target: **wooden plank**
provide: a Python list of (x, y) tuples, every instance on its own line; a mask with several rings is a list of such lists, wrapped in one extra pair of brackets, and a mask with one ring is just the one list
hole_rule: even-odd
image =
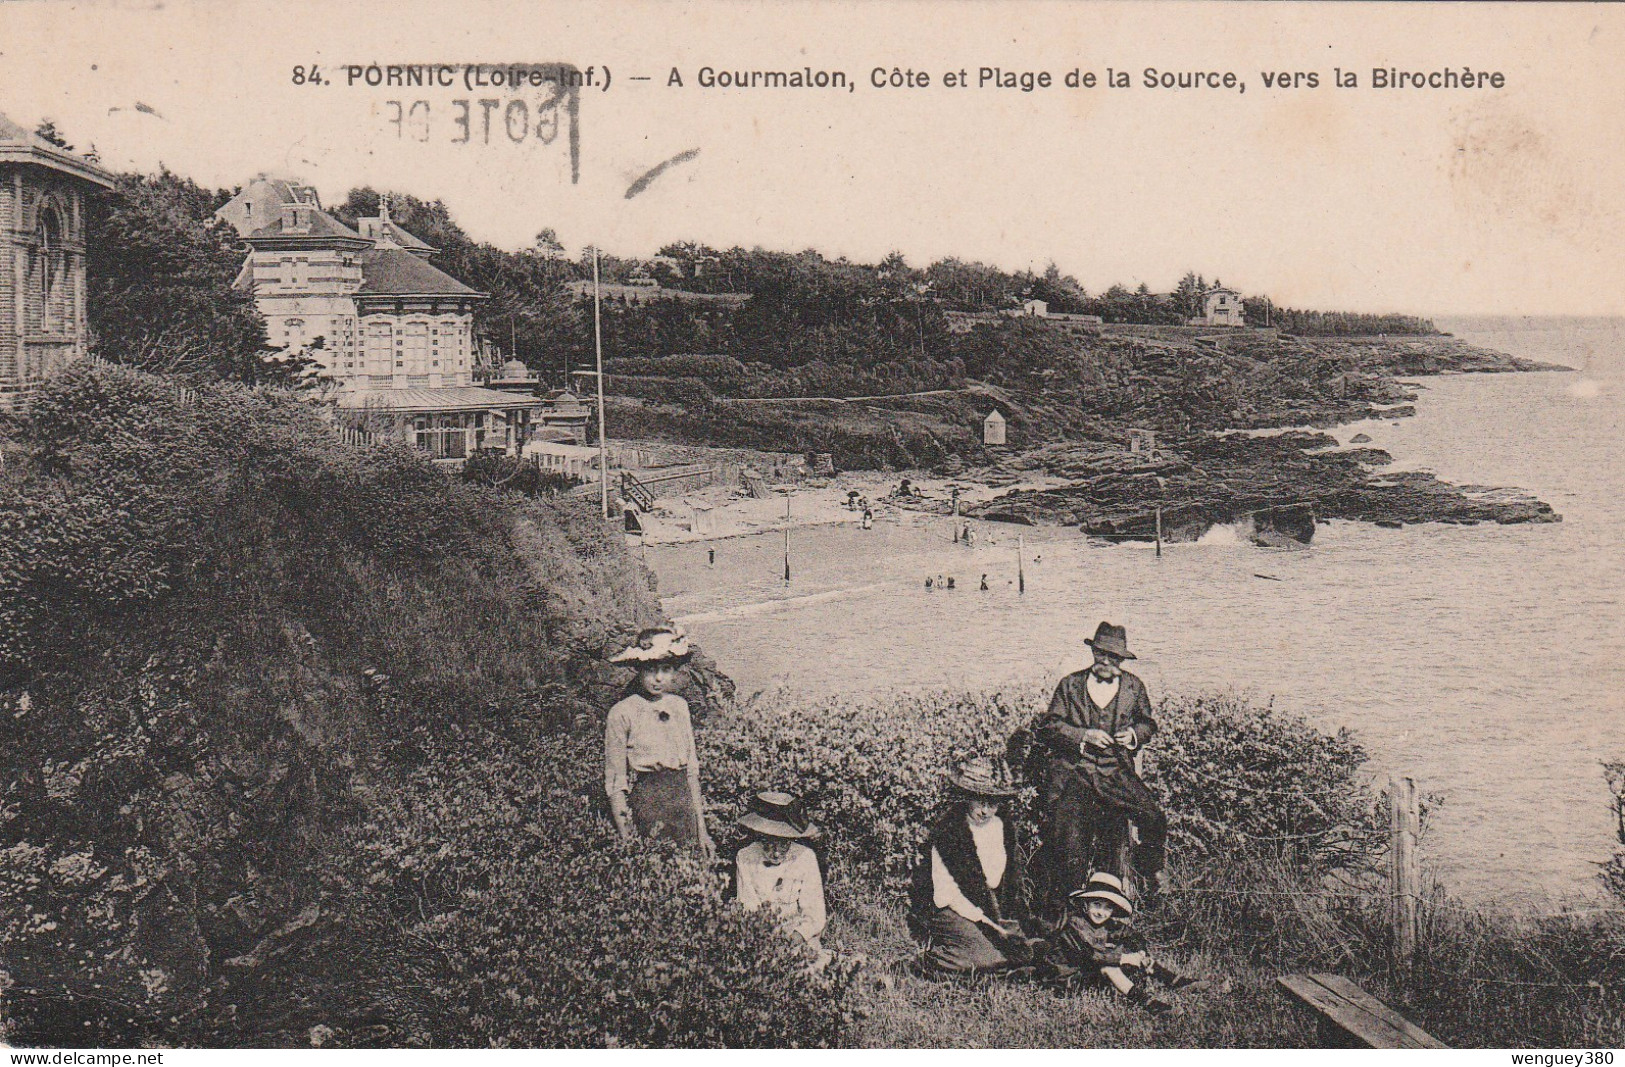
[[(1288, 975), (1277, 979), (1280, 986), (1346, 1033), (1372, 1048), (1447, 1048), (1351, 982), (1334, 975)], [(1396, 1025), (1389, 1019), (1396, 1019), (1400, 1025)]]
[(1349, 979), (1334, 974), (1318, 973), (1309, 977), (1331, 991), (1340, 993), (1393, 1028), (1405, 1034), (1411, 1043), (1404, 1047), (1445, 1049), (1449, 1047), (1411, 1022), (1390, 1006), (1368, 993)]

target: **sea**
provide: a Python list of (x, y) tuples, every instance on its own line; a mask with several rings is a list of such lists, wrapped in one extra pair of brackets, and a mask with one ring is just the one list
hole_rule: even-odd
[[(1427, 470), (1453, 483), (1528, 489), (1564, 516), (1561, 524), (1464, 526), (1429, 524), (1390, 529), (1339, 520), (1320, 526), (1309, 549), (1261, 549), (1224, 526), (1195, 543), (1102, 545), (1069, 530), (980, 523), (975, 548), (954, 544), (947, 519), (882, 522), (873, 529), (814, 527), (760, 535), (646, 549), (669, 615), (679, 619), (745, 693), (783, 688), (806, 694), (1034, 686), (1043, 689), (1089, 661), (1084, 641), (1102, 619), (1126, 625), (1137, 671), (1156, 694), (1234, 691), (1302, 715), (1323, 729), (1350, 728), (1370, 753), (1373, 775), (1412, 775), (1422, 791), (1442, 796), (1421, 842), (1424, 865), (1452, 893), (1481, 905), (1584, 906), (1598, 894), (1597, 866), (1623, 845), (1601, 765), (1625, 755), (1625, 318), (1473, 318), (1438, 321), (1458, 337), (1512, 354), (1573, 367), (1573, 371), (1419, 377), (1415, 417), (1354, 422), (1331, 431), (1344, 443), (1362, 432), (1395, 457), (1395, 469)], [(953, 576), (955, 589), (925, 589), (927, 577)]]

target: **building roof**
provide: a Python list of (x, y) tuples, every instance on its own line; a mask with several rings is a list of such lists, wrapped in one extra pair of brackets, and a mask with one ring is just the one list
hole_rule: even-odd
[(1006, 421), (1003, 415), (995, 408), (985, 417), (984, 422), (993, 423), (1002, 423)]
[(409, 251), (432, 253), (438, 250), (407, 231), (392, 220), (379, 216), (375, 217), (364, 217), (357, 220), (360, 231), (366, 237), (377, 240), (386, 239)]
[(400, 248), (382, 247), (363, 252), (361, 256), (363, 283), (356, 295), (360, 297), (375, 296), (457, 296), (484, 300), (488, 295), (465, 285), (412, 253)]
[(341, 238), (356, 241), (366, 241), (361, 235), (319, 209), (310, 210), (310, 223), (307, 231), (288, 232), (285, 228), (285, 219), (280, 218), (251, 232), (244, 240), (283, 240), (309, 238)]
[(439, 412), (526, 408), (535, 408), (539, 402), (536, 397), (471, 386), (463, 387), (391, 389), (349, 391), (338, 394), (337, 401), (339, 407), (348, 410), (373, 409), (394, 412)]
[(275, 178), (262, 176), (256, 179), (275, 192), (281, 203), (306, 203), (321, 208), (319, 197), (315, 187), (293, 179)]
[(0, 114), (0, 163), (31, 164), (67, 174), (103, 188), (111, 188), (114, 183), (112, 175), (94, 163), (49, 142)]

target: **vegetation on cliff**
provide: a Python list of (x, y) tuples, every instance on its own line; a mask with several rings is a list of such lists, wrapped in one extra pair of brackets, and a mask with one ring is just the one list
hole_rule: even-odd
[[(194, 387), (118, 368), (79, 366), (54, 379), (4, 431), (0, 495), (0, 977), (12, 1041), (54, 1045), (283, 1044), (828, 1043), (840, 1028), (839, 1006), (809, 986), (766, 924), (728, 915), (672, 857), (618, 849), (611, 828), (590, 817), (599, 793), (590, 737), (625, 676), (604, 667), (604, 652), (657, 615), (644, 573), (590, 508), (457, 483), (409, 449), (347, 447), (309, 405), (287, 393), (234, 386)], [(670, 937), (680, 969), (654, 969), (639, 945)]]

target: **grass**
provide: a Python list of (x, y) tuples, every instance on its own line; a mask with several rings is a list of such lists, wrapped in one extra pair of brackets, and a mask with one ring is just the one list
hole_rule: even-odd
[[(983, 978), (934, 981), (913, 976), (904, 965), (920, 951), (907, 930), (899, 895), (866, 882), (840, 881), (831, 884), (832, 916), (827, 944), (870, 959), (869, 978), (855, 989), (852, 1043), (860, 1047), (1316, 1047), (1316, 1022), (1310, 1013), (1288, 1001), (1275, 984), (1282, 974), (1323, 970), (1346, 975), (1452, 1047), (1620, 1047), (1625, 1039), (1625, 915), (1546, 917), (1480, 914), (1436, 893), (1415, 964), (1407, 971), (1392, 966), (1386, 948), (1381, 896), (1357, 899), (1292, 882), (1291, 877), (1263, 877), (1257, 898), (1182, 893), (1178, 871), (1176, 885), (1163, 904), (1143, 915), (1145, 947), (1184, 972), (1215, 980), (1211, 988), (1168, 995), (1176, 1010), (1165, 1016), (1150, 1016), (1102, 987), (1066, 992), (1021, 979)], [(1268, 899), (1268, 916), (1257, 907)]]
[(856, 1020), (851, 1038), (855, 1046), (892, 1048), (1079, 1047), (1293, 1047), (1311, 1044), (1314, 1032), (1273, 989), (1273, 976), (1257, 968), (1180, 945), (1156, 946), (1156, 952), (1186, 971), (1221, 980), (1210, 989), (1172, 994), (1175, 1012), (1153, 1017), (1105, 988), (1066, 991), (1028, 981), (993, 978), (927, 980), (908, 973), (902, 965), (919, 951), (906, 930), (903, 905), (872, 885), (832, 884), (831, 895), (839, 898), (827, 941), (833, 949), (866, 954), (873, 962), (871, 979), (861, 983), (851, 998)]

